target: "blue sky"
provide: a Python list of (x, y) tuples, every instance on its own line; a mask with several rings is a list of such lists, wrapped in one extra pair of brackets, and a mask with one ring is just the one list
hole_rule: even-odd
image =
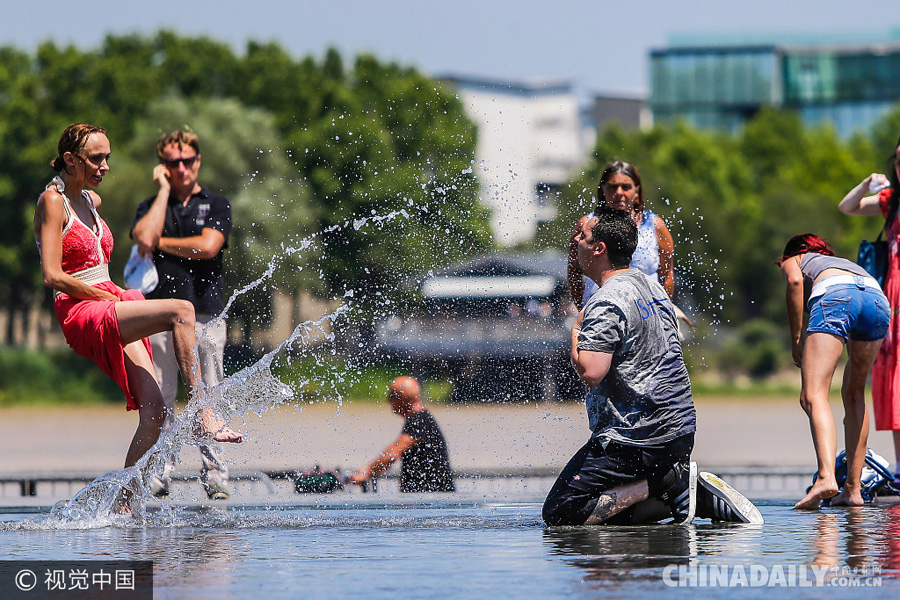
[(727, 36), (758, 32), (802, 35), (851, 33), (864, 42), (868, 37), (883, 38), (887, 32), (900, 26), (897, 0), (858, 0), (853, 2), (826, 0), (634, 0), (630, 2), (545, 0), (364, 1), (356, 0), (257, 0), (151, 0), (145, 3), (128, 0), (0, 0), (0, 43), (30, 50), (46, 39), (87, 48), (96, 47), (107, 33), (153, 32), (165, 27), (187, 35), (207, 35), (225, 41), (241, 52), (249, 39), (278, 41), (295, 55), (320, 55), (331, 45), (348, 54), (369, 50), (380, 57), (414, 65), (431, 74), (455, 73), (503, 78), (571, 78), (584, 90), (634, 94), (648, 91), (648, 49), (664, 46), (672, 34), (713, 33)]

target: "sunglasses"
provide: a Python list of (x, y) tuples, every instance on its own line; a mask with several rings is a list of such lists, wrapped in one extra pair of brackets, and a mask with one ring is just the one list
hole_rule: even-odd
[(177, 159), (170, 159), (164, 160), (161, 162), (171, 169), (175, 169), (180, 165), (178, 164), (183, 164), (186, 169), (190, 169), (195, 164), (199, 157), (200, 156), (192, 156), (194, 157), (189, 157)]

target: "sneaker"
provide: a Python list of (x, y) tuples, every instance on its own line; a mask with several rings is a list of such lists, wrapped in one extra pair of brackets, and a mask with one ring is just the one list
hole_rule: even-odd
[(686, 524), (692, 522), (695, 516), (697, 492), (698, 468), (694, 461), (687, 464), (681, 463), (676, 464), (673, 468), (678, 480), (659, 498), (667, 504), (672, 511), (673, 518), (671, 523)]
[(150, 482), (150, 493), (157, 498), (164, 498), (169, 496), (169, 482), (166, 478), (165, 480), (158, 477), (153, 477)]
[(227, 500), (231, 497), (225, 484), (220, 482), (205, 482), (204, 485), (208, 498), (212, 500)]
[(752, 502), (716, 475), (708, 472), (700, 472), (697, 496), (697, 516), (715, 521), (760, 524), (765, 523), (762, 515)]

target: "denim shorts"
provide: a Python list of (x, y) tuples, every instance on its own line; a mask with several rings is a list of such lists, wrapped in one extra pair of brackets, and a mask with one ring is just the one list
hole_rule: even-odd
[(830, 333), (845, 340), (866, 341), (874, 341), (883, 338), (887, 333), (889, 327), (891, 315), (888, 301), (881, 290), (871, 287), (862, 287), (852, 284), (841, 284), (829, 287), (824, 294), (811, 300), (809, 308), (810, 313), (807, 333)]

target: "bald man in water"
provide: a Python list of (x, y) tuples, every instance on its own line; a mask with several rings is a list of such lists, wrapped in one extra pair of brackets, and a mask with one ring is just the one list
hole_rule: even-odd
[(451, 492), (455, 490), (446, 442), (434, 418), (421, 402), (421, 386), (413, 377), (403, 376), (393, 380), (387, 398), (393, 412), (406, 420), (400, 436), (371, 462), (350, 476), (349, 482), (360, 484), (386, 473), (397, 460), (401, 459), (400, 492)]

